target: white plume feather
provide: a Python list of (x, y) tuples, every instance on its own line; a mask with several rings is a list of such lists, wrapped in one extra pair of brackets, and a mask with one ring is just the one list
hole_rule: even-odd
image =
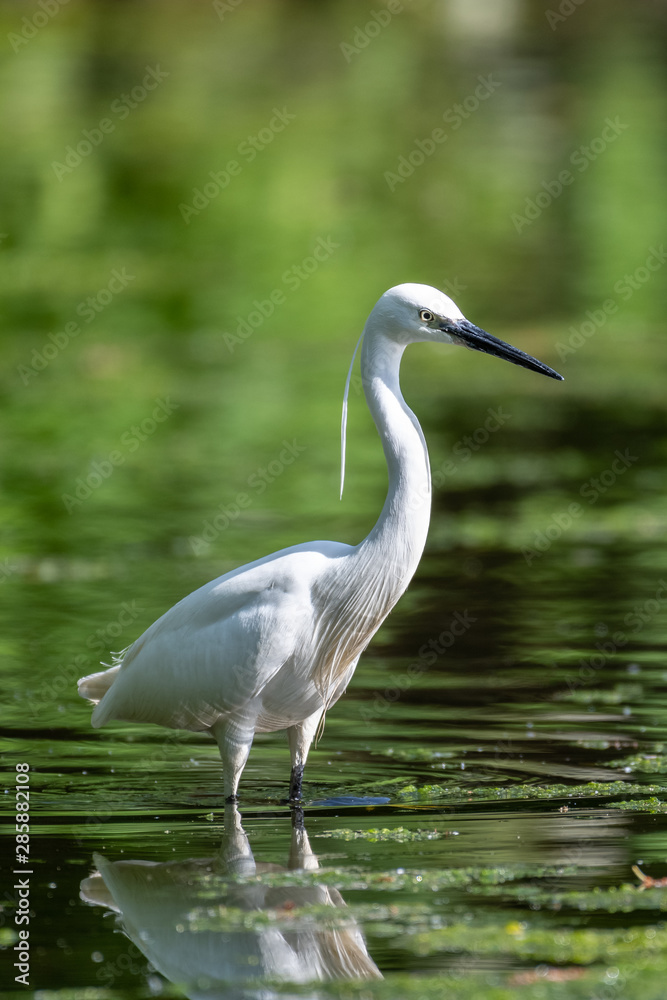
[(346, 447), (346, 435), (348, 402), (349, 390), (353, 368), (357, 353), (364, 337), (364, 333), (362, 332), (354, 351), (346, 379), (343, 404), (342, 409), (341, 432), (341, 468), (340, 491), (340, 498), (342, 501), (345, 473)]

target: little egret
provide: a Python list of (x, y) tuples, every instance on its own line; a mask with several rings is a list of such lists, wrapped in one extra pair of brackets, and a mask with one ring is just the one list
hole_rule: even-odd
[[(84, 677), (78, 683), (79, 694), (97, 703), (91, 718), (96, 729), (113, 720), (145, 722), (194, 731), (210, 731), (218, 744), (223, 764), (225, 801), (236, 801), (239, 782), (255, 733), (287, 729), (291, 759), (290, 802), (299, 801), (306, 758), (324, 712), (343, 695), (363, 650), (408, 586), (424, 549), (430, 518), (431, 486), (427, 448), (421, 427), (402, 397), (399, 381), (400, 360), (407, 344), (426, 341), (465, 346), (559, 380), (563, 377), (542, 363), (470, 323), (450, 298), (430, 286), (408, 283), (389, 289), (374, 306), (360, 337), (362, 385), (383, 446), (388, 468), (388, 493), (378, 521), (368, 536), (356, 546), (328, 541), (317, 541), (289, 547), (229, 572), (185, 597), (152, 625), (107, 670)], [(345, 459), (345, 424), (351, 365), (343, 403), (341, 492)]]

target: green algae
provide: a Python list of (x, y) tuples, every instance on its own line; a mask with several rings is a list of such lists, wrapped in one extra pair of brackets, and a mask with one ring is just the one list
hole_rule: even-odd
[(667, 773), (667, 755), (656, 753), (648, 753), (644, 752), (631, 755), (615, 761), (610, 762), (610, 766), (624, 770), (629, 773), (633, 772), (648, 773)]
[(269, 887), (304, 887), (322, 885), (342, 890), (370, 889), (388, 891), (417, 892), (422, 890), (439, 891), (451, 889), (464, 889), (474, 884), (491, 886), (527, 879), (543, 879), (554, 880), (581, 875), (586, 869), (581, 865), (534, 865), (524, 865), (427, 869), (405, 868), (372, 872), (360, 867), (322, 867), (312, 870), (264, 872), (260, 875), (230, 877), (207, 872), (198, 878), (199, 894), (214, 896), (232, 882), (245, 884), (256, 883)]
[(383, 756), (392, 757), (397, 760), (409, 762), (414, 761), (438, 761), (450, 758), (456, 758), (457, 754), (453, 751), (430, 750), (429, 748), (416, 746), (408, 748), (389, 748), (379, 752)]
[(505, 902), (519, 902), (528, 906), (533, 910), (544, 908), (556, 910), (565, 909), (582, 912), (629, 913), (637, 911), (667, 912), (667, 892), (663, 889), (656, 888), (644, 890), (640, 885), (625, 884), (617, 887), (595, 887), (587, 891), (571, 890), (559, 890), (550, 885), (543, 885), (536, 882), (529, 882), (517, 885), (487, 886), (469, 886), (468, 892), (490, 898), (501, 898)]
[(572, 800), (613, 798), (621, 794), (625, 796), (634, 794), (646, 796), (647, 792), (653, 794), (667, 791), (667, 786), (655, 785), (648, 786), (631, 784), (620, 780), (607, 782), (597, 782), (593, 781), (578, 785), (567, 785), (559, 783), (543, 785), (533, 785), (526, 783), (508, 786), (492, 786), (462, 787), (454, 785), (429, 784), (418, 786), (411, 784), (397, 790), (396, 794), (400, 800), (409, 800), (454, 799), (458, 801), (535, 800)]
[(322, 831), (316, 835), (323, 838), (328, 837), (348, 841), (358, 839), (368, 840), (373, 843), (383, 841), (395, 841), (400, 843), (437, 840), (446, 834), (433, 829), (429, 830), (410, 830), (402, 826), (394, 828), (373, 828), (366, 830), (354, 830), (343, 828)]
[[(375, 890), (375, 902), (350, 902), (344, 907), (337, 907), (315, 895), (306, 905), (297, 905), (288, 897), (291, 889), (298, 900), (303, 889), (360, 889), (328, 871), (326, 879), (288, 880), (261, 877), (263, 887), (278, 890), (280, 902), (269, 908), (250, 910), (219, 902), (213, 906), (203, 903), (189, 914), (190, 930), (260, 929), (268, 925), (293, 929), (315, 924), (329, 928), (349, 926), (351, 919), (372, 928), (375, 935), (392, 938), (406, 934), (416, 936), (434, 931), (442, 936), (445, 950), (466, 950), (480, 953), (479, 933), (486, 939), (491, 925), (497, 932), (494, 945), (484, 944), (480, 951), (540, 956), (554, 962), (589, 962), (601, 960), (604, 948), (623, 948), (630, 940), (638, 947), (667, 947), (667, 925), (613, 931), (577, 926), (577, 914), (592, 913), (612, 914), (651, 911), (657, 915), (667, 911), (667, 891), (627, 884), (609, 888), (596, 887), (586, 891), (555, 888), (566, 875), (563, 869), (542, 873), (541, 879), (527, 881), (527, 872), (493, 871), (442, 872), (432, 876), (416, 873), (382, 873), (362, 887)], [(537, 917), (540, 910), (567, 911), (571, 917), (550, 935), (567, 946), (568, 951), (543, 951), (545, 926)], [(511, 908), (495, 912), (501, 919), (492, 924), (483, 917), (475, 917), (474, 928), (468, 908), (470, 895), (511, 904)], [(428, 893), (456, 889), (463, 891), (464, 908), (435, 909)], [(580, 931), (595, 934), (603, 934), (597, 952), (591, 954), (589, 937), (581, 937)], [(399, 898), (390, 902), (380, 902), (376, 890), (401, 892)], [(517, 903), (530, 912), (530, 920), (515, 909)]]
[(602, 962), (617, 963), (621, 961), (636, 963), (639, 958), (659, 957), (664, 960), (664, 953), (667, 948), (667, 929), (664, 925), (613, 929), (557, 927), (545, 927), (528, 920), (511, 920), (504, 924), (476, 919), (466, 922), (458, 922), (445, 927), (403, 935), (397, 944), (423, 957), (440, 952), (457, 953), (465, 952), (479, 956), (511, 957), (522, 961), (585, 965)]
[(623, 810), (640, 812), (659, 813), (667, 812), (667, 802), (653, 796), (647, 799), (629, 800), (625, 800), (618, 802), (611, 802), (606, 804), (606, 808), (613, 808)]
[[(522, 986), (521, 996), (540, 998), (591, 998), (599, 995), (592, 988), (613, 987), (616, 992), (599, 996), (619, 996), (626, 1000), (642, 1000), (662, 994), (644, 991), (648, 982), (652, 991), (667, 970), (667, 928), (663, 922), (651, 925), (612, 928), (591, 926), (559, 913), (559, 923), (545, 922), (539, 913), (522, 914), (514, 909), (496, 912), (492, 920), (465, 910), (434, 911), (430, 902), (384, 904), (352, 903), (342, 908), (325, 905), (295, 907), (287, 905), (258, 913), (222, 907), (197, 911), (191, 915), (190, 930), (259, 930), (267, 925), (292, 932), (314, 928), (336, 931), (362, 925), (367, 936), (432, 967), (435, 961), (440, 971), (437, 981), (424, 974), (407, 980), (402, 997), (488, 998), (517, 996), (507, 991)], [(641, 893), (633, 886), (620, 886), (618, 890), (552, 894), (552, 908), (571, 906), (580, 911), (630, 912), (645, 903), (644, 909), (656, 909), (650, 893)], [(396, 997), (401, 977), (392, 975), (390, 993), (346, 983), (328, 986), (325, 994), (343, 998)], [(538, 898), (540, 886), (524, 885), (498, 888), (499, 893), (511, 894), (510, 902), (534, 905)], [(641, 990), (637, 978), (641, 971)]]

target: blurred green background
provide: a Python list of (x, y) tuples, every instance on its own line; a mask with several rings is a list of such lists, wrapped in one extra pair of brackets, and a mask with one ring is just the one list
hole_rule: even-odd
[[(514, 475), (559, 484), (563, 470), (584, 479), (590, 459), (590, 419), (664, 424), (664, 273), (645, 266), (665, 232), (665, 3), (647, 0), (546, 6), (511, 0), (418, 0), (372, 10), (355, 3), (244, 0), (239, 3), (76, 2), (60, 5), (0, 4), (0, 38), (4, 39), (0, 173), (0, 269), (5, 317), (2, 348), (4, 576), (46, 558), (190, 555), (207, 519), (245, 492), (253, 501), (234, 521), (253, 530), (221, 531), (209, 547), (220, 564), (262, 554), (266, 545), (325, 535), (355, 541), (371, 524), (384, 496), (383, 458), (358, 390), (353, 394), (347, 495), (342, 507), (337, 500), (339, 407), (348, 360), (364, 319), (383, 290), (402, 281), (426, 282), (448, 291), (470, 319), (562, 370), (568, 381), (560, 387), (479, 355), (421, 347), (407, 354), (404, 392), (427, 427), (434, 468), (446, 461), (456, 441), (483, 423), (488, 406), (504, 399), (513, 420), (443, 491), (463, 489), (474, 478), (507, 479), (514, 432), (528, 428), (543, 461)], [(260, 493), (247, 480), (296, 438), (299, 458)], [(173, 416), (151, 425), (156, 398), (173, 400)]]

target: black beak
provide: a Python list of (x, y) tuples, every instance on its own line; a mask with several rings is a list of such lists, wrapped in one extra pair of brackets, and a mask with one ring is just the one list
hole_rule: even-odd
[(443, 331), (448, 333), (459, 343), (468, 348), (492, 355), (557, 380), (563, 380), (563, 376), (543, 363), (481, 329), (463, 318), (464, 320), (450, 321), (442, 326)]

